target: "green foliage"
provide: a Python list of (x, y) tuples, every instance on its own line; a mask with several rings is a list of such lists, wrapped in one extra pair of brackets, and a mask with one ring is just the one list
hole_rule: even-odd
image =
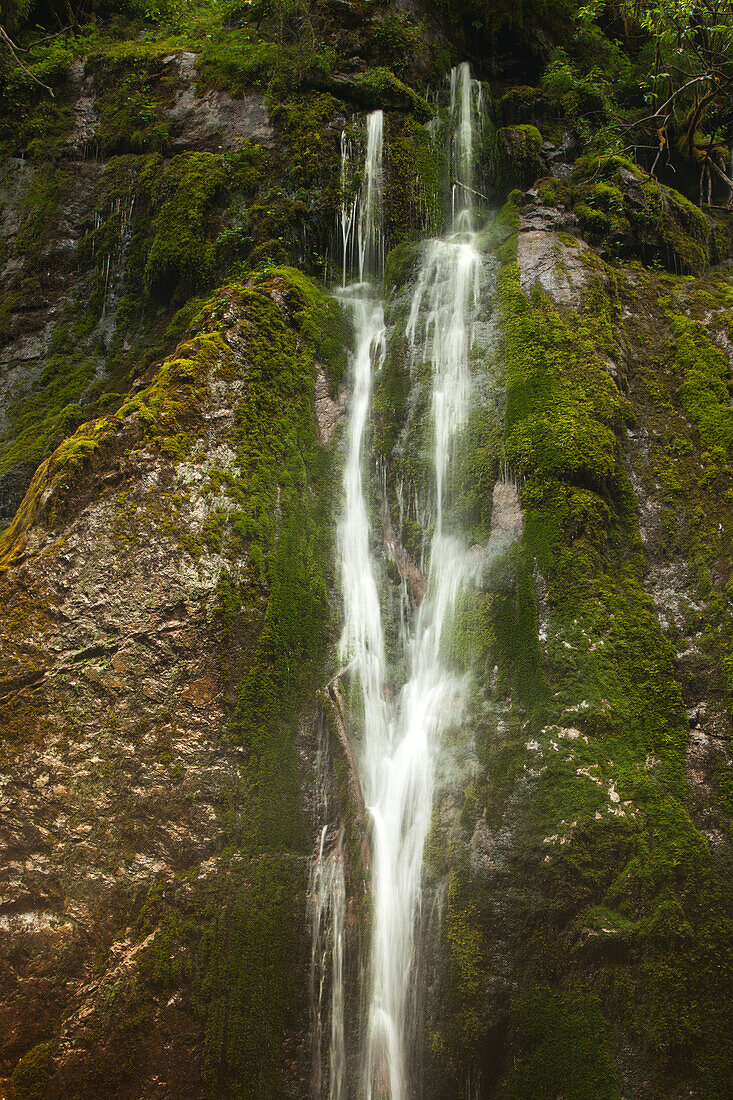
[(100, 121), (96, 139), (103, 154), (107, 156), (124, 153), (162, 152), (168, 143), (170, 124), (162, 117), (153, 89), (156, 74), (148, 66), (139, 63), (132, 68), (124, 63), (111, 66), (106, 58), (103, 72), (102, 93), (99, 99)]
[(586, 74), (581, 74), (563, 49), (559, 48), (554, 51), (542, 77), (542, 89), (550, 101), (558, 104), (569, 119), (582, 119), (595, 128), (607, 121), (609, 113), (609, 73), (595, 68)]
[(203, 86), (225, 91), (232, 95), (239, 96), (253, 90), (266, 90), (281, 54), (275, 42), (264, 41), (247, 32), (232, 30), (223, 38), (210, 39), (205, 42), (198, 62), (199, 70)]
[(74, 119), (71, 107), (63, 102), (42, 100), (34, 109), (30, 110), (14, 128), (7, 140), (7, 147), (17, 152), (24, 152), (30, 161), (37, 163), (52, 160), (58, 156), (63, 142), (71, 131)]

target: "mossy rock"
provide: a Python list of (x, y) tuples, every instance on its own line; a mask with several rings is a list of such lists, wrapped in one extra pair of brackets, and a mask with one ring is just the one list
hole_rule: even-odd
[[(679, 192), (661, 184), (633, 162), (621, 156), (583, 158), (576, 163), (572, 184), (572, 199), (575, 211), (590, 242), (617, 259), (637, 252), (645, 264), (666, 268), (677, 274), (701, 275), (715, 253), (716, 241), (707, 218), (703, 211)], [(716, 246), (724, 251), (727, 241), (719, 235)]]
[(733, 212), (710, 211), (706, 209), (710, 224), (710, 237), (709, 241), (710, 255), (711, 264), (719, 264), (728, 259), (733, 258)]
[(50, 1041), (37, 1044), (20, 1059), (12, 1075), (13, 1095), (16, 1100), (46, 1100), (49, 1094), (49, 1087), (54, 1064), (53, 1060), (56, 1044)]
[(502, 127), (498, 129), (496, 134), (499, 186), (506, 192), (514, 188), (527, 189), (542, 173), (542, 135), (534, 125), (523, 124)]
[(434, 110), (424, 98), (410, 86), (401, 80), (388, 68), (378, 66), (354, 77), (336, 76), (323, 80), (323, 87), (335, 95), (348, 100), (352, 100), (369, 109), (377, 109), (407, 111), (423, 122), (428, 121), (434, 115)]
[(505, 127), (521, 124), (531, 124), (541, 127), (545, 120), (548, 108), (547, 98), (540, 88), (524, 85), (517, 85), (504, 94), (498, 101), (496, 105), (496, 111), (500, 125)]
[(400, 288), (410, 281), (416, 270), (419, 260), (421, 247), (419, 242), (413, 241), (406, 241), (392, 249), (387, 256), (385, 264), (384, 283), (386, 292)]
[(384, 214), (385, 233), (390, 246), (395, 246), (408, 239), (422, 237), (438, 231), (440, 220), (441, 159), (439, 151), (427, 130), (410, 115), (404, 117), (392, 113), (387, 120), (384, 155), (385, 167)]
[(159, 208), (154, 225), (154, 234), (145, 269), (145, 283), (152, 295), (167, 299), (182, 282), (188, 291), (205, 286), (211, 279), (214, 267), (214, 244), (207, 237), (207, 221), (211, 216), (211, 208), (216, 198), (225, 189), (226, 179), (222, 158), (212, 153), (182, 153), (172, 159), (155, 185), (153, 198)]

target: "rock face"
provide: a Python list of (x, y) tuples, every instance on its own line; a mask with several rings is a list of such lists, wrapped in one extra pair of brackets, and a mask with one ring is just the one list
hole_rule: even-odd
[[(443, 204), (431, 104), (458, 39), (475, 52), (465, 12), (439, 26), (435, 5), (328, 2), (288, 20), (260, 5), (190, 5), (179, 24), (98, 6), (98, 24), (77, 35), (42, 37), (32, 63), (55, 96), (0, 62), (0, 221), (0, 1097), (16, 1100), (302, 1098), (311, 1094), (308, 871), (325, 811), (346, 873), (346, 1014), (354, 1063), (369, 929), (369, 836), (358, 773), (359, 715), (349, 712), (348, 674), (335, 661), (340, 625), (334, 554), (349, 326), (326, 286), (342, 270), (333, 230), (348, 187), (358, 187), (358, 112), (385, 109), (386, 352), (374, 382), (370, 484), (374, 554), (389, 636), (424, 600), (428, 517), (411, 505), (425, 486), (426, 375), (402, 342), (420, 238), (438, 229)], [(730, 985), (733, 962), (731, 701), (733, 697), (733, 429), (732, 224), (722, 207), (702, 209), (614, 151), (592, 162), (581, 155), (605, 108), (600, 92), (569, 79), (564, 60), (541, 89), (518, 85), (498, 99), (480, 139), (484, 188), (504, 210), (482, 237), (492, 286), (473, 331), (475, 407), (457, 465), (464, 489), (454, 511), (483, 575), (458, 607), (449, 656), (467, 685), (464, 711), (443, 748), (424, 870), (415, 1079), (423, 1099), (728, 1100), (732, 1075)], [(517, 62), (494, 47), (487, 75), (501, 84)], [(531, 63), (540, 73), (550, 45), (537, 15)], [(497, 22), (496, 43), (519, 32)]]
[(177, 151), (190, 148), (210, 150), (233, 149), (247, 140), (269, 145), (274, 141), (275, 133), (269, 119), (264, 96), (253, 94), (236, 99), (227, 94), (214, 90), (198, 95), (196, 87), (196, 54), (184, 52), (164, 58), (165, 65), (175, 65), (178, 74), (177, 87), (172, 105), (165, 112), (173, 127), (172, 146)]
[[(242, 613), (224, 607), (228, 587), (253, 584), (252, 567), (243, 557), (232, 572), (231, 558), (221, 549), (227, 514), (234, 508), (221, 480), (242, 472), (237, 455), (239, 411), (247, 402), (252, 376), (250, 341), (255, 339), (252, 303), (269, 293), (273, 319), (289, 324), (283, 303), (288, 284), (275, 276), (263, 291), (219, 295), (214, 334), (192, 338), (123, 412), (93, 426), (98, 443), (90, 456), (84, 451), (40, 468), (24, 506), (29, 510), (6, 535), (1, 635), (5, 661), (1, 690), (5, 774), (0, 805), (2, 846), (0, 1008), (3, 1065), (14, 1066), (21, 1054), (35, 1050), (45, 1095), (68, 1095), (81, 1087), (117, 1095), (199, 1096), (207, 1081), (225, 1081), (243, 1070), (206, 1060), (208, 1042), (218, 1047), (214, 971), (227, 972), (232, 962), (216, 956), (220, 921), (225, 939), (253, 917), (246, 913), (248, 903), (274, 905), (272, 921), (284, 927), (263, 931), (272, 947), (280, 935), (284, 945), (280, 965), (291, 969), (275, 1009), (281, 1027), (306, 985), (298, 930), (305, 910), (302, 851), (232, 854), (231, 842), (255, 810), (248, 794), (252, 748), (236, 743), (224, 728), (231, 711), (229, 670), (252, 664), (267, 610), (267, 587), (257, 579)], [(254, 902), (257, 881), (267, 880), (269, 859), (286, 888), (279, 907), (276, 896)], [(300, 1096), (303, 1053), (288, 1056), (288, 1072), (276, 1087)], [(182, 458), (179, 429), (185, 427), (195, 454)], [(273, 1080), (280, 1059), (259, 1068), (263, 1080)], [(248, 995), (231, 1011), (259, 1011)], [(292, 363), (270, 361), (269, 370), (292, 372)], [(238, 614), (237, 639), (222, 616)]]

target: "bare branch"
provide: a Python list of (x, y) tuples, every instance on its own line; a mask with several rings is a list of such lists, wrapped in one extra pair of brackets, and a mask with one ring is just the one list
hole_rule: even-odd
[(18, 55), (16, 46), (2, 26), (0, 26), (0, 40), (4, 41), (8, 47), (14, 60), (24, 73), (32, 79), (37, 84), (49, 93), (52, 98), (55, 98), (53, 90), (32, 73), (30, 69), (25, 65)]

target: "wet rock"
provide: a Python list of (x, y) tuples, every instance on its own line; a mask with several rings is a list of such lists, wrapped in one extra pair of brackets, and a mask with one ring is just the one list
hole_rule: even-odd
[(570, 241), (561, 237), (553, 230), (528, 228), (519, 233), (517, 245), (517, 260), (520, 271), (520, 285), (525, 294), (530, 294), (534, 286), (538, 285), (558, 302), (576, 307), (581, 303), (583, 290), (588, 281), (589, 271), (583, 260), (584, 253), (589, 251), (589, 246), (575, 237)]
[(274, 131), (271, 125), (265, 104), (264, 96), (251, 94), (235, 100), (226, 93), (211, 90), (199, 97), (191, 87), (178, 92), (172, 107), (165, 111), (172, 124), (171, 142), (174, 150), (191, 149), (210, 150), (233, 149), (243, 142), (249, 140), (265, 145), (274, 143)]
[(346, 391), (342, 386), (335, 400), (331, 395), (327, 378), (320, 363), (317, 368), (315, 387), (315, 409), (319, 438), (324, 445), (328, 445), (331, 441), (337, 426), (344, 413), (346, 402)]
[(234, 99), (228, 93), (211, 90), (199, 95), (195, 85), (196, 74), (196, 54), (185, 51), (163, 59), (167, 64), (176, 68), (180, 85), (176, 90), (172, 105), (164, 111), (172, 125), (171, 140), (175, 150), (192, 149), (211, 151), (231, 149), (248, 140), (265, 145), (274, 143), (275, 134), (269, 119), (264, 96), (253, 93)]

